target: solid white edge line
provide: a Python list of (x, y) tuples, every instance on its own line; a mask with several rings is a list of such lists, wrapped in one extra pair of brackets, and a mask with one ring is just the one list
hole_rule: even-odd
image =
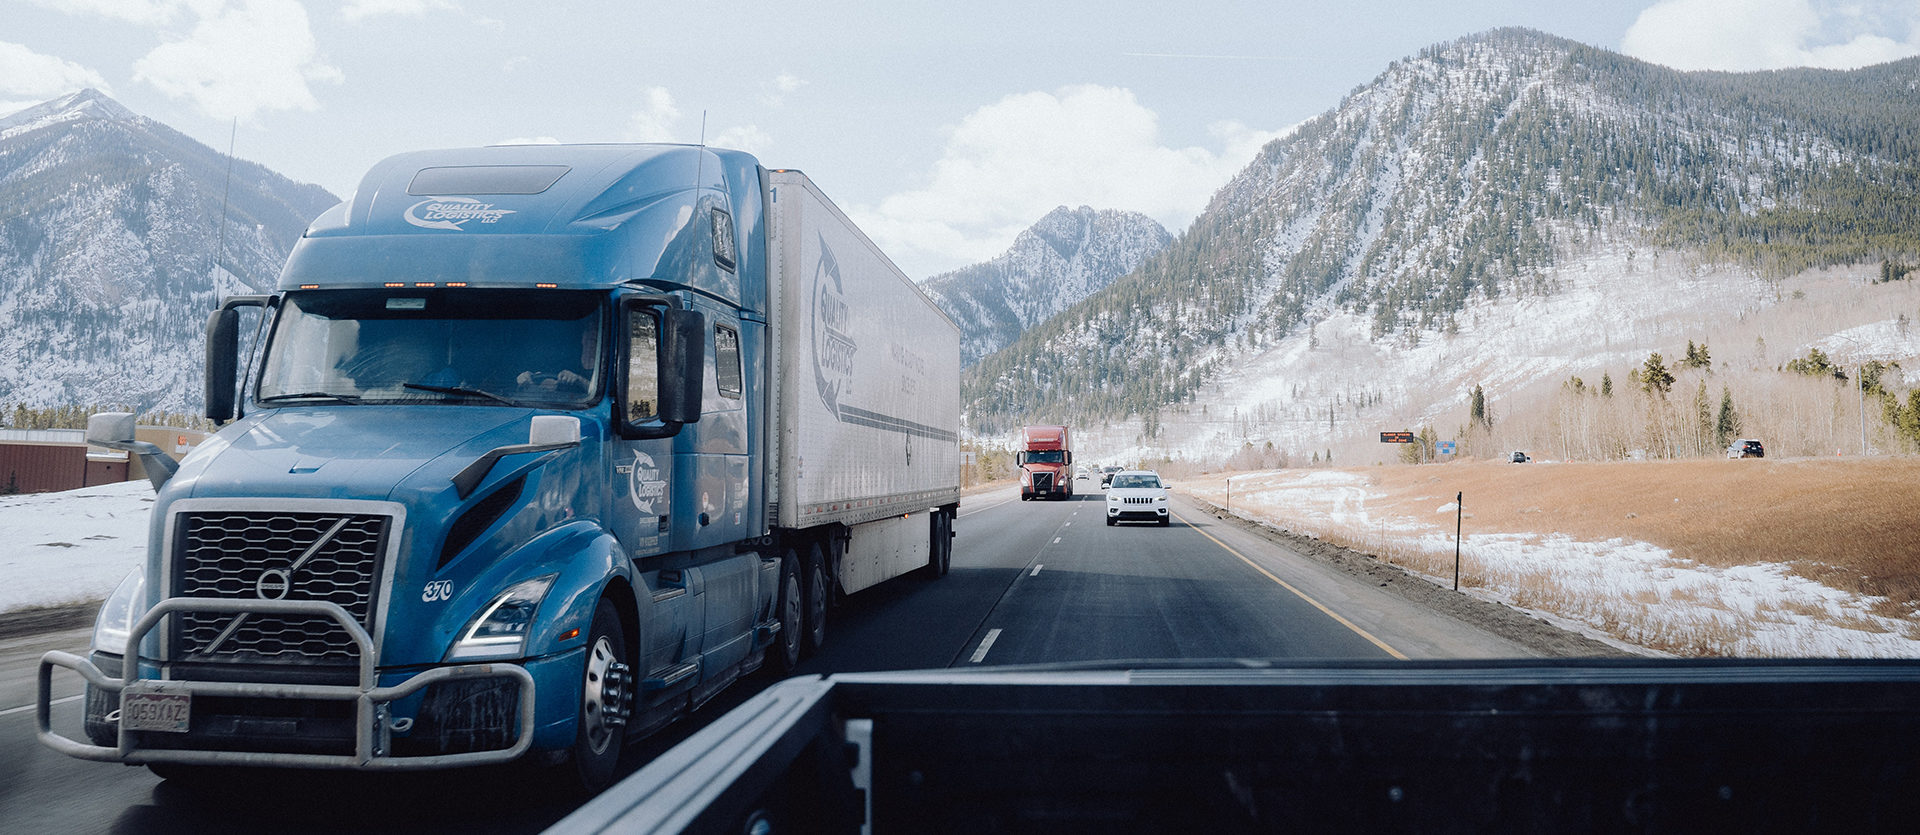
[(997, 639), (1002, 630), (996, 628), (989, 631), (970, 659), (970, 663), (978, 663), (982, 662)]
[[(22, 706), (0, 710), (0, 717), (8, 716), (18, 713), (34, 710), (36, 706), (31, 704)], [(84, 698), (84, 693), (50, 701), (50, 705), (59, 705), (79, 700)]]

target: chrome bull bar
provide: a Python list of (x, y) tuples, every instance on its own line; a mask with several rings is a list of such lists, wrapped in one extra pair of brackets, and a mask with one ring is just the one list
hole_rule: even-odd
[[(56, 751), (86, 760), (132, 764), (163, 763), (369, 770), (434, 769), (509, 761), (522, 755), (532, 744), (535, 718), (534, 679), (524, 667), (511, 664), (470, 664), (433, 668), (389, 687), (377, 687), (371, 636), (339, 604), (323, 601), (248, 600), (178, 597), (162, 600), (130, 630), (120, 678), (109, 677), (88, 659), (58, 650), (43, 654), (38, 670), (37, 719), (39, 740)], [(117, 747), (94, 745), (62, 736), (51, 728), (51, 676), (55, 666), (71, 669), (93, 685), (113, 692), (116, 705), (127, 692), (277, 699), (352, 701), (355, 705), (355, 754), (349, 755), (138, 748), (132, 731), (119, 722)], [(146, 635), (171, 614), (186, 611), (236, 614), (248, 613), (329, 617), (344, 628), (358, 649), (358, 685), (334, 685), (160, 680), (139, 680), (138, 648)], [(519, 724), (512, 746), (498, 750), (400, 757), (391, 756), (390, 704), (438, 681), (506, 677), (519, 684)]]

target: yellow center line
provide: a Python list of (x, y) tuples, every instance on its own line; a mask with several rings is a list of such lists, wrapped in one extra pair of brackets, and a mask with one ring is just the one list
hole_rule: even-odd
[(1171, 514), (1180, 522), (1210, 540), (1260, 573), (1360, 636), (1399, 660), (1410, 660), (1407, 656), (1277, 576), (1228, 545), (1177, 514)]

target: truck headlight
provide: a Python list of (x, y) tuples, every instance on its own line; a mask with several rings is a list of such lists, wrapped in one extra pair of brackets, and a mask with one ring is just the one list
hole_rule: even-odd
[(130, 631), (142, 612), (145, 599), (145, 579), (143, 567), (136, 567), (118, 585), (102, 606), (97, 616), (91, 643), (94, 651), (126, 657), (129, 653), (127, 645)]
[(516, 583), (499, 594), (469, 622), (445, 657), (446, 661), (518, 658), (524, 654), (527, 638), (539, 606), (558, 575), (550, 574)]

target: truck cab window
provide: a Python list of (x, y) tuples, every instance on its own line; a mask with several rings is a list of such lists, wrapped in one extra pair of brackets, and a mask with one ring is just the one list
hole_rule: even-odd
[(724, 326), (716, 326), (715, 337), (716, 381), (719, 393), (723, 396), (732, 399), (737, 399), (742, 396), (743, 390), (740, 345), (738, 332), (732, 328)]
[(546, 290), (464, 289), (350, 290), (288, 292), (270, 337), (259, 388), (260, 402), (276, 405), (304, 405), (317, 402), (402, 403), (429, 405), (496, 405), (578, 407), (594, 401), (602, 387), (600, 340), (605, 328), (606, 306), (602, 294)]
[(633, 312), (627, 320), (628, 338), (627, 377), (623, 404), (626, 422), (639, 423), (652, 419), (656, 415), (659, 389), (659, 356), (660, 332), (658, 318), (651, 312)]

